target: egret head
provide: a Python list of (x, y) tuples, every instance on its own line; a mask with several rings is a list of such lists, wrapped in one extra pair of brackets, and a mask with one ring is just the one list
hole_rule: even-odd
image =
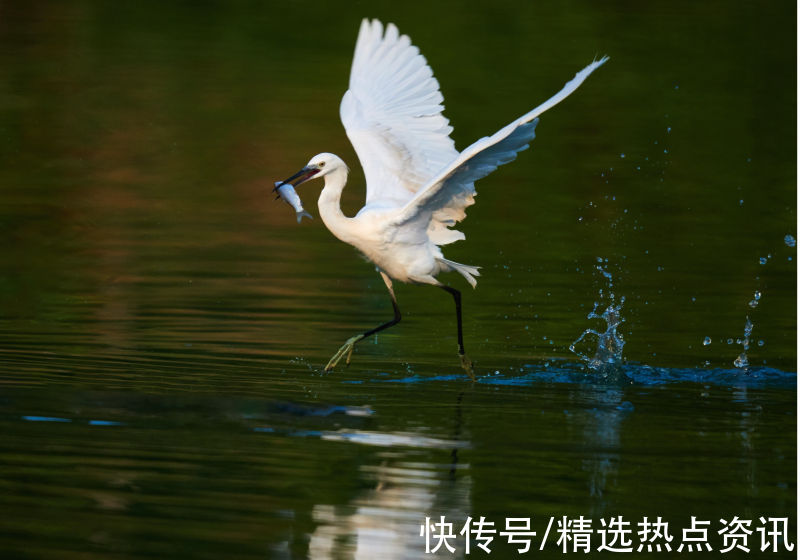
[(295, 187), (311, 179), (322, 177), (330, 173), (340, 169), (348, 170), (347, 166), (341, 158), (331, 153), (320, 153), (311, 158), (307, 165), (300, 170), (299, 172), (283, 181), (284, 185), (286, 183), (292, 184)]

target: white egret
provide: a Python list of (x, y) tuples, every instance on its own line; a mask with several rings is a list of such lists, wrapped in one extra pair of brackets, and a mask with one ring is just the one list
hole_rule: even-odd
[(443, 114), (443, 96), (426, 60), (406, 35), (400, 35), (395, 25), (364, 19), (361, 24), (353, 58), (348, 91), (344, 94), (340, 108), (340, 117), (362, 165), (366, 180), (366, 205), (353, 217), (345, 217), (339, 205), (349, 170), (347, 165), (335, 154), (322, 153), (315, 156), (297, 173), (283, 182), (296, 186), (313, 178), (324, 177), (324, 186), (318, 200), (319, 213), (326, 227), (339, 239), (355, 247), (375, 264), (390, 294), (394, 312), (392, 320), (348, 339), (324, 368), (330, 372), (344, 356), (348, 365), (355, 344), (366, 337), (395, 325), (402, 319), (391, 280), (437, 286), (452, 295), (456, 309), (458, 352), (464, 369), (474, 379), (471, 362), (465, 352), (462, 330), (461, 295), (458, 290), (441, 283), (436, 277), (440, 272), (456, 271), (474, 288), (479, 267), (456, 263), (444, 257), (440, 246), (464, 239), (464, 233), (449, 228), (465, 218), (465, 209), (474, 203), (474, 182), (514, 159), (533, 139), (538, 116), (570, 95), (607, 57), (594, 61), (580, 72), (550, 99), (490, 136), (482, 138), (459, 153), (449, 135), (452, 130)]

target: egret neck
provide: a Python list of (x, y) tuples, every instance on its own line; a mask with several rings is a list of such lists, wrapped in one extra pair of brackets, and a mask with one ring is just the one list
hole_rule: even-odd
[(334, 167), (331, 171), (324, 175), (324, 187), (321, 192), (318, 201), (318, 207), (321, 218), (328, 229), (341, 241), (352, 244), (352, 229), (351, 224), (353, 219), (344, 215), (340, 206), (341, 195), (347, 181), (348, 169), (346, 165), (342, 164)]

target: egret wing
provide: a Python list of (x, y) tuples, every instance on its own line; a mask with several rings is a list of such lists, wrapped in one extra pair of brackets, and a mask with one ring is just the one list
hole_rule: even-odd
[(398, 224), (420, 220), (427, 221), (427, 234), (434, 243), (440, 245), (463, 239), (463, 232), (448, 229), (466, 216), (465, 208), (474, 203), (474, 182), (489, 174), (500, 166), (514, 160), (518, 152), (526, 149), (535, 136), (535, 128), (538, 121), (538, 116), (564, 99), (577, 89), (588, 76), (609, 58), (605, 57), (594, 61), (582, 70), (555, 95), (531, 111), (514, 121), (491, 136), (482, 138), (468, 147), (409, 200), (399, 212), (397, 219)]
[(449, 135), (452, 130), (443, 114), (443, 97), (439, 90), (439, 85), (425, 59), (406, 35), (400, 35), (395, 25), (389, 23), (385, 29), (379, 21), (364, 19), (361, 25), (352, 64), (349, 87), (340, 104), (340, 115), (348, 137), (353, 145), (363, 168), (367, 184), (366, 202), (390, 201), (400, 207), (406, 202), (439, 171), (454, 159), (458, 154)]

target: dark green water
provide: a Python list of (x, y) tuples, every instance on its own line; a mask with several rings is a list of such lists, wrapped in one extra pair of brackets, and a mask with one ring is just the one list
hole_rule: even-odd
[[(536, 537), (529, 555), (562, 555), (554, 527), (542, 552), (538, 551), (550, 518), (590, 518), (596, 531), (614, 515), (631, 522), (634, 552), (639, 543), (636, 525), (645, 517), (669, 520), (674, 555), (692, 515), (711, 522), (708, 541), (719, 556), (721, 519), (751, 519), (750, 555), (760, 552), (762, 517), (788, 517), (790, 542), (796, 544), (796, 251), (783, 238), (796, 235), (796, 16), (791, 2), (421, 3), (182, 3), (77, 1), (0, 3), (0, 396), (0, 558), (424, 558), (421, 523), (445, 515), (458, 535), (467, 517), (486, 517), (501, 532), (508, 517), (531, 518)], [(446, 249), (447, 258), (484, 267), (475, 292), (454, 275), (443, 278), (464, 291), (466, 345), (480, 379), (472, 385), (458, 366), (451, 299), (434, 288), (396, 285), (404, 322), (359, 347), (350, 368), (323, 375), (319, 370), (344, 339), (390, 318), (392, 307), (374, 269), (326, 231), (313, 204), (321, 185), (312, 182), (299, 190), (315, 220), (297, 226), (292, 210), (269, 195), (271, 186), (323, 150), (340, 154), (353, 170), (343, 206), (352, 215), (363, 201), (363, 178), (337, 117), (358, 27), (364, 15), (395, 22), (424, 52), (441, 84), (458, 148), (494, 131), (553, 94), (597, 54), (612, 56), (573, 96), (543, 116), (532, 149), (478, 184), (479, 198), (460, 228), (468, 238)], [(602, 321), (586, 318), (596, 301), (605, 309), (612, 293), (623, 305), (624, 366), (610, 373), (590, 370), (568, 347), (587, 329), (605, 330)], [(753, 326), (746, 369), (734, 367), (748, 317)], [(505, 538), (495, 534), (490, 557), (521, 557)]]

